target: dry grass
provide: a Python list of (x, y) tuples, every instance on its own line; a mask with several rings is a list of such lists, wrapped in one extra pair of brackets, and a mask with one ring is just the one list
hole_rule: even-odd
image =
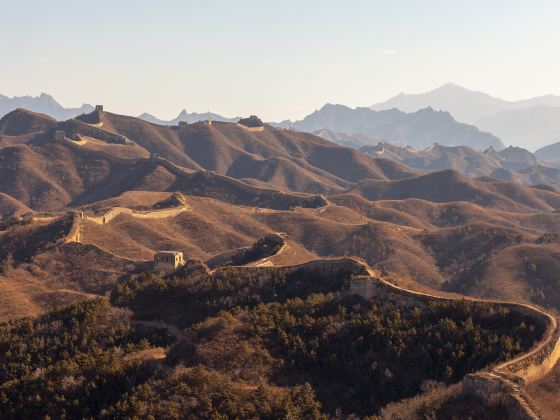
[(160, 347), (155, 347), (153, 348), (141, 350), (128, 354), (124, 358), (125, 362), (135, 363), (138, 362), (142, 362), (157, 361), (164, 360), (167, 356), (167, 349)]
[(545, 377), (525, 387), (526, 392), (538, 408), (540, 414), (544, 420), (554, 420), (558, 419), (558, 413), (560, 413), (560, 364), (557, 364)]
[(55, 306), (68, 304), (72, 302), (86, 298), (88, 295), (74, 290), (51, 288), (49, 284), (36, 277), (24, 269), (17, 269), (11, 271), (5, 275), (0, 276), (0, 321), (12, 318), (17, 318), (37, 315)]

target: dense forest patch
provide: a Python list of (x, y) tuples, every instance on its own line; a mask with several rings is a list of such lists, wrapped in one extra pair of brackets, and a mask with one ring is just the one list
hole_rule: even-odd
[(245, 380), (254, 381), (264, 377), (276, 385), (291, 386), (307, 382), (311, 384), (324, 408), (331, 412), (341, 408), (343, 413), (374, 414), (387, 403), (417, 394), (425, 380), (449, 383), (457, 382), (467, 373), (510, 358), (531, 346), (535, 338), (543, 334), (543, 327), (535, 324), (531, 318), (496, 305), (466, 301), (435, 302), (423, 307), (408, 307), (380, 298), (368, 303), (360, 298), (331, 293), (311, 295), (305, 299), (291, 299), (284, 303), (261, 304), (249, 309), (234, 311), (229, 318), (224, 315), (197, 325), (191, 329), (189, 338), (172, 350), (171, 357), (186, 363), (200, 363)]
[(124, 280), (113, 292), (112, 301), (123, 308), (114, 308), (104, 299), (87, 300), (34, 319), (26, 319), (0, 324), (0, 418), (181, 418), (324, 418), (328, 415), (374, 415), (388, 403), (417, 395), (427, 383), (451, 384), (458, 381), (467, 373), (507, 359), (530, 348), (545, 328), (531, 317), (501, 305), (463, 301), (435, 302), (425, 305), (411, 306), (379, 296), (370, 301), (345, 293), (351, 275), (343, 270), (330, 277), (312, 271), (266, 270), (247, 270), (228, 268), (204, 279), (171, 278), (143, 275)]
[(72, 226), (73, 221), (71, 216), (67, 215), (49, 224), (40, 226), (35, 228), (31, 227), (27, 219), (22, 219), (17, 223), (11, 225), (12, 229), (3, 234), (0, 243), (0, 274), (14, 266), (30, 261), (33, 257), (41, 251), (51, 248), (68, 234)]
[(184, 327), (203, 320), (224, 310), (231, 310), (237, 307), (251, 307), (268, 302), (283, 302), (291, 298), (299, 297), (304, 298), (313, 293), (325, 293), (343, 290), (348, 287), (353, 271), (345, 268), (333, 269), (331, 274), (323, 274), (303, 268), (293, 272), (287, 268), (253, 268), (227, 267), (210, 274), (200, 274), (195, 277), (182, 277), (162, 278), (150, 273), (132, 276), (119, 283), (112, 292), (111, 299), (114, 305), (131, 308), (138, 319), (156, 319)]
[(78, 303), (68, 307), (53, 311), (41, 317), (0, 324), (0, 418), (44, 418), (48, 415), (52, 418), (80, 418), (98, 415), (102, 408), (115, 402), (133, 385), (143, 381), (147, 373), (143, 364), (125, 362), (126, 355), (152, 346), (169, 344), (169, 337), (164, 331), (144, 337), (135, 333), (122, 311), (115, 311), (105, 299), (99, 298)]

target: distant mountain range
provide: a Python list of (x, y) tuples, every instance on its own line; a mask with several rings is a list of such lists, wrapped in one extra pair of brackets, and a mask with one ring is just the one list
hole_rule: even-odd
[(500, 138), (507, 144), (519, 145), (533, 150), (560, 139), (560, 96), (548, 95), (517, 101), (508, 101), (480, 92), (472, 91), (450, 83), (431, 91), (419, 94), (406, 94), (402, 93), (384, 102), (373, 105), (371, 109), (380, 111), (395, 108), (405, 112), (414, 112), (427, 107), (448, 112), (458, 121), (474, 125), (482, 130), (490, 132)]
[(368, 136), (362, 133), (350, 134), (337, 132), (325, 128), (312, 132), (316, 135), (325, 139), (346, 147), (358, 148), (369, 145), (375, 145), (384, 140), (377, 137)]
[[(42, 93), (36, 97), (29, 96), (13, 97), (11, 98), (0, 94), (0, 118), (17, 109), (26, 109), (26, 110), (47, 115), (59, 121), (71, 119), (83, 114), (91, 113), (95, 108), (89, 104), (84, 104), (78, 108), (65, 108), (50, 95)], [(183, 109), (180, 114), (174, 119), (168, 121), (159, 119), (151, 114), (147, 113), (143, 113), (139, 118), (152, 123), (163, 125), (176, 125), (181, 121), (192, 123), (211, 119), (215, 121), (232, 122), (237, 122), (239, 117), (233, 118), (229, 118), (209, 112), (203, 113), (189, 113)]]
[(541, 148), (536, 151), (535, 154), (539, 159), (546, 161), (555, 162), (560, 166), (560, 141), (555, 143), (551, 144)]
[(480, 92), (470, 90), (452, 83), (448, 83), (436, 89), (421, 94), (408, 94), (402, 93), (386, 101), (370, 106), (374, 110), (384, 110), (396, 108), (405, 112), (415, 112), (423, 108), (431, 107), (437, 110), (447, 111), (458, 121), (475, 125), (479, 120), (493, 116), (503, 111), (512, 110), (518, 110), (541, 106), (560, 107), (560, 96), (548, 95), (517, 101), (508, 101)]
[[(335, 132), (353, 135), (362, 134), (369, 137), (382, 138), (388, 141), (418, 148), (430, 147), (434, 142), (449, 146), (467, 145), (477, 149), (485, 149), (491, 147), (501, 150), (504, 146), (500, 139), (489, 133), (483, 132), (474, 126), (456, 122), (448, 112), (436, 111), (431, 108), (425, 108), (413, 113), (407, 113), (394, 108), (382, 111), (375, 111), (368, 108), (357, 108), (353, 109), (346, 106), (328, 104), (301, 120), (290, 124), (297, 130), (309, 132), (315, 132), (326, 129)], [(288, 122), (282, 122), (280, 126), (287, 126)]]
[(142, 119), (148, 122), (161, 125), (176, 125), (180, 122), (193, 123), (201, 121), (206, 121), (210, 119), (214, 121), (231, 122), (237, 122), (241, 117), (230, 118), (224, 117), (220, 115), (213, 113), (209, 112), (203, 113), (189, 113), (185, 110), (182, 110), (177, 117), (173, 119), (168, 121), (159, 119), (151, 114), (147, 113), (141, 114), (138, 118)]
[[(270, 125), (285, 128), (291, 126), (297, 130), (316, 133), (322, 137), (346, 146), (358, 148), (365, 145), (374, 144), (381, 138), (396, 144), (407, 145), (421, 149), (436, 143), (448, 146), (464, 145), (478, 149), (485, 149), (491, 146), (500, 149), (507, 145), (514, 145), (535, 150), (560, 140), (560, 96), (548, 95), (517, 101), (508, 101), (450, 83), (431, 91), (419, 94), (400, 94), (386, 101), (372, 106), (353, 109), (345, 106), (328, 104), (299, 121), (294, 122), (287, 120)], [(21, 108), (47, 115), (57, 120), (65, 120), (93, 111), (93, 105), (85, 104), (78, 108), (64, 108), (51, 96), (44, 93), (37, 97), (26, 96), (9, 98), (0, 94), (0, 117), (16, 109)], [(177, 125), (181, 120), (190, 123), (211, 119), (215, 121), (236, 122), (239, 118), (231, 118), (210, 112), (200, 113), (189, 113), (185, 109), (173, 120), (162, 120), (149, 113), (142, 114), (138, 118), (160, 125)]]
[(517, 110), (509, 110), (503, 111), (491, 117), (481, 119), (476, 125), (483, 130), (491, 132), (509, 144), (522, 145), (532, 150), (539, 148), (560, 140), (560, 107), (553, 107), (544, 105), (540, 105), (529, 108)]
[(527, 186), (536, 185), (545, 185), (560, 188), (560, 170), (557, 163), (541, 161), (537, 156), (524, 149), (511, 146), (499, 151), (492, 148), (481, 152), (465, 146), (448, 147), (436, 144), (426, 149), (418, 150), (408, 147), (401, 147), (385, 143), (380, 143), (374, 146), (364, 146), (359, 150), (367, 154), (401, 163), (413, 169), (428, 172), (451, 169), (472, 178), (487, 177), (506, 181), (510, 181)]
[(0, 94), (0, 118), (14, 110), (22, 108), (35, 112), (45, 114), (59, 121), (69, 119), (85, 113), (90, 113), (95, 108), (91, 105), (85, 104), (78, 108), (65, 108), (51, 96), (42, 92), (41, 95), (36, 97), (26, 96), (10, 98)]

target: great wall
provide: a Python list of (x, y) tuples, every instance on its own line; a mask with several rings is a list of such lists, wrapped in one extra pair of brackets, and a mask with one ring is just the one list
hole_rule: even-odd
[[(540, 418), (534, 405), (522, 390), (522, 385), (538, 380), (548, 373), (560, 359), (560, 329), (555, 316), (533, 305), (465, 296), (457, 297), (443, 296), (404, 289), (378, 276), (364, 261), (354, 258), (324, 258), (296, 265), (276, 266), (269, 260), (284, 251), (287, 244), (284, 242), (274, 255), (269, 255), (242, 266), (220, 266), (228, 263), (233, 256), (251, 247), (246, 247), (224, 252), (208, 260), (204, 265), (209, 263), (215, 267), (209, 270), (210, 274), (232, 268), (251, 271), (284, 270), (288, 272), (309, 271), (322, 275), (332, 275), (343, 270), (353, 274), (348, 292), (368, 299), (374, 296), (382, 296), (406, 305), (424, 305), (432, 301), (466, 300), (476, 302), (485, 302), (505, 306), (533, 317), (536, 321), (546, 325), (546, 330), (542, 338), (526, 353), (486, 370), (466, 375), (462, 381), (462, 393), (466, 395), (474, 395), (492, 403), (500, 401), (514, 418), (536, 420)], [(119, 215), (128, 215), (141, 218), (161, 218), (172, 217), (190, 209), (186, 207), (140, 211), (127, 208), (116, 207), (101, 215), (88, 215), (78, 212), (73, 213), (74, 221), (71, 229), (63, 242), (80, 242), (80, 223), (87, 220), (97, 224), (108, 223)]]
[(353, 279), (350, 288), (350, 293), (359, 295), (367, 299), (375, 295), (382, 295), (388, 298), (395, 298), (407, 305), (422, 305), (432, 301), (466, 300), (476, 302), (485, 302), (509, 307), (533, 317), (537, 322), (542, 322), (547, 326), (543, 337), (533, 347), (530, 351), (487, 370), (466, 375), (462, 382), (462, 393), (468, 395), (475, 395), (486, 401), (500, 401), (514, 418), (525, 419), (540, 419), (538, 412), (531, 401), (524, 393), (521, 386), (541, 378), (553, 368), (560, 358), (560, 330), (555, 316), (537, 307), (526, 304), (495, 300), (473, 298), (468, 296), (456, 297), (441, 296), (404, 289), (376, 276), (374, 272), (368, 267), (368, 276), (358, 276)]
[[(254, 248), (256, 243), (251, 246), (243, 247), (229, 250), (214, 256), (211, 258), (205, 261), (205, 263), (211, 271), (224, 266), (228, 266), (233, 265), (234, 261), (240, 258), (246, 253)], [(269, 236), (274, 238), (281, 246), (272, 254), (264, 256), (255, 260), (249, 261), (243, 265), (257, 267), (269, 266), (273, 265), (270, 261), (270, 259), (279, 255), (287, 249), (287, 243), (282, 234), (278, 233), (273, 233)], [(266, 254), (266, 250), (262, 250), (262, 254)]]
[(108, 223), (120, 215), (126, 215), (137, 218), (144, 219), (160, 219), (174, 217), (186, 211), (191, 211), (190, 207), (187, 204), (173, 208), (160, 209), (141, 211), (123, 207), (115, 207), (103, 214), (98, 216), (84, 214), (84, 211), (77, 211), (73, 213), (73, 224), (71, 229), (65, 239), (65, 243), (77, 242), (81, 242), (80, 231), (81, 223), (88, 221), (93, 223), (102, 225)]
[(488, 299), (479, 299), (466, 296), (458, 297), (441, 296), (404, 289), (378, 276), (364, 261), (353, 258), (340, 258), (338, 259), (322, 259), (291, 266), (264, 267), (257, 264), (237, 268), (243, 270), (263, 270), (278, 269), (293, 272), (302, 270), (311, 271), (325, 275), (331, 275), (341, 270), (349, 271), (354, 275), (350, 285), (349, 293), (356, 294), (368, 299), (375, 295), (396, 300), (405, 305), (424, 305), (432, 301), (447, 301), (466, 300), (476, 302), (484, 302), (504, 306), (531, 317), (536, 321), (547, 326), (542, 338), (529, 351), (489, 369), (469, 374), (463, 379), (461, 392), (465, 395), (475, 395), (490, 403), (501, 402), (513, 418), (539, 420), (538, 410), (522, 390), (522, 385), (538, 380), (548, 373), (560, 359), (560, 330), (555, 316), (533, 305)]
[[(283, 251), (286, 246), (285, 241), (276, 254), (267, 256), (237, 268), (254, 271), (276, 269), (292, 271), (307, 270), (324, 275), (331, 275), (343, 269), (354, 273), (349, 292), (368, 299), (375, 295), (381, 295), (389, 299), (397, 299), (405, 305), (423, 305), (431, 301), (466, 300), (492, 303), (506, 306), (531, 316), (537, 321), (547, 325), (543, 338), (529, 351), (513, 359), (498, 365), (488, 370), (469, 374), (463, 380), (462, 393), (479, 396), (485, 400), (500, 400), (516, 418), (529, 419), (539, 419), (537, 411), (522, 390), (521, 385), (540, 379), (551, 370), (560, 358), (560, 331), (556, 317), (532, 305), (494, 300), (472, 298), (467, 296), (455, 297), (441, 296), (404, 289), (376, 276), (375, 272), (364, 262), (355, 258), (321, 259), (297, 265), (287, 266), (272, 266), (269, 260)], [(141, 218), (161, 218), (172, 217), (189, 209), (185, 207), (146, 211), (140, 211), (117, 207), (102, 215), (94, 216), (86, 215), (75, 211), (73, 225), (64, 242), (80, 242), (80, 223), (85, 220), (98, 224), (108, 223), (119, 215), (128, 215)], [(233, 256), (251, 247), (246, 247), (222, 253), (206, 261), (215, 268), (210, 272), (223, 270), (222, 264), (228, 264)]]
[[(522, 389), (523, 385), (540, 379), (552, 370), (560, 358), (560, 330), (557, 319), (554, 315), (532, 305), (464, 296), (460, 297), (451, 297), (419, 292), (402, 288), (380, 277), (364, 262), (355, 258), (323, 259), (292, 266), (274, 266), (270, 260), (274, 256), (268, 256), (238, 269), (255, 270), (278, 269), (294, 271), (301, 270), (311, 270), (319, 273), (330, 274), (343, 268), (355, 273), (351, 283), (349, 293), (360, 295), (367, 299), (375, 295), (396, 299), (407, 305), (423, 305), (431, 301), (465, 300), (490, 303), (509, 307), (531, 316), (537, 321), (546, 324), (546, 330), (542, 338), (528, 351), (515, 358), (483, 371), (476, 372), (466, 375), (462, 381), (462, 393), (466, 395), (474, 395), (488, 402), (500, 401), (514, 418), (535, 420), (540, 419), (538, 411)], [(190, 209), (186, 207), (140, 211), (120, 207), (116, 207), (101, 215), (86, 215), (75, 211), (72, 227), (64, 242), (80, 242), (80, 225), (84, 220), (99, 224), (108, 223), (119, 215), (127, 215), (140, 218), (163, 218), (172, 217)], [(150, 160), (155, 161), (175, 173), (192, 174), (192, 171), (181, 167), (157, 155), (152, 155), (148, 158), (129, 159), (117, 157), (105, 151), (84, 148), (85, 142), (68, 138), (63, 134), (56, 133), (54, 138), (68, 144), (84, 153), (96, 154), (117, 163), (130, 163)], [(206, 262), (216, 268), (212, 272), (221, 270), (220, 265), (229, 263), (232, 257), (248, 248), (240, 248), (235, 250), (225, 252), (210, 259)], [(54, 221), (54, 216), (33, 218), (38, 222)], [(276, 255), (285, 249), (287, 243), (284, 243)], [(256, 127), (260, 129), (247, 131), (262, 131), (262, 127)], [(245, 130), (250, 127), (242, 126)]]
[(256, 127), (251, 127), (238, 123), (236, 125), (241, 128), (247, 131), (254, 132), (260, 132), (264, 131), (264, 126)]

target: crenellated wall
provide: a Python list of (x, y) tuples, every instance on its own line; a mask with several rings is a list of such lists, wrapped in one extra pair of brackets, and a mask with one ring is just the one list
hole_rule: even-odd
[(316, 260), (292, 266), (251, 266), (229, 267), (225, 267), (217, 269), (216, 272), (222, 270), (227, 270), (233, 268), (238, 271), (246, 271), (266, 273), (272, 271), (280, 271), (290, 274), (295, 272), (306, 271), (325, 276), (333, 276), (340, 272), (346, 272), (355, 275), (363, 275), (365, 272), (365, 268), (363, 264), (351, 258), (341, 258), (337, 259), (326, 259)]
[(73, 220), (72, 227), (65, 239), (65, 243), (76, 242), (81, 243), (80, 226), (83, 221), (89, 221), (98, 224), (104, 224), (108, 223), (116, 217), (120, 215), (129, 215), (133, 217), (147, 219), (157, 219), (173, 217), (183, 212), (191, 210), (186, 206), (172, 208), (142, 211), (133, 210), (128, 208), (118, 207), (113, 208), (103, 215), (95, 216), (86, 215), (81, 211), (77, 211), (73, 213)]
[(213, 257), (212, 257), (205, 262), (207, 266), (211, 269), (215, 269), (224, 266), (231, 265), (233, 259), (240, 254), (250, 249), (252, 247), (248, 246), (249, 247), (243, 247), (230, 250), (224, 252)]
[(98, 224), (104, 224), (108, 223), (119, 215), (129, 215), (136, 218), (151, 219), (157, 219), (173, 217), (189, 209), (186, 207), (179, 207), (175, 208), (141, 211), (134, 210), (129, 208), (119, 207), (114, 207), (105, 214), (98, 216), (94, 216), (84, 215), (83, 219)]
[(66, 137), (73, 138), (78, 135), (90, 137), (109, 143), (126, 145), (131, 142), (126, 136), (108, 131), (100, 128), (102, 121), (94, 124), (89, 124), (76, 119), (73, 119), (58, 123), (62, 130), (66, 132)]
[(64, 240), (65, 243), (80, 242), (80, 226), (81, 212), (76, 212), (72, 215), (73, 219), (72, 222), (72, 226), (69, 232), (66, 236)]
[(247, 131), (254, 132), (259, 132), (264, 131), (264, 126), (256, 127), (249, 127), (239, 123), (235, 124), (239, 127), (240, 127)]
[[(553, 368), (560, 358), (560, 332), (556, 318), (552, 315), (531, 305), (496, 301), (485, 301), (498, 304), (529, 316), (539, 323), (546, 325), (546, 330), (540, 341), (534, 345), (531, 350), (511, 360), (505, 362), (495, 367), (490, 371), (479, 372), (468, 375), (463, 379), (462, 393), (476, 395), (488, 401), (499, 398), (511, 413), (513, 418), (530, 419), (539, 419), (538, 415), (528, 400), (522, 393), (519, 384), (527, 383), (541, 378)], [(401, 288), (386, 281), (372, 276), (357, 276), (351, 280), (349, 292), (368, 299), (374, 296), (381, 296), (408, 305), (424, 305), (434, 300), (439, 301), (458, 300), (458, 298), (452, 298), (417, 292)], [(462, 298), (473, 301), (484, 301), (467, 297)]]

